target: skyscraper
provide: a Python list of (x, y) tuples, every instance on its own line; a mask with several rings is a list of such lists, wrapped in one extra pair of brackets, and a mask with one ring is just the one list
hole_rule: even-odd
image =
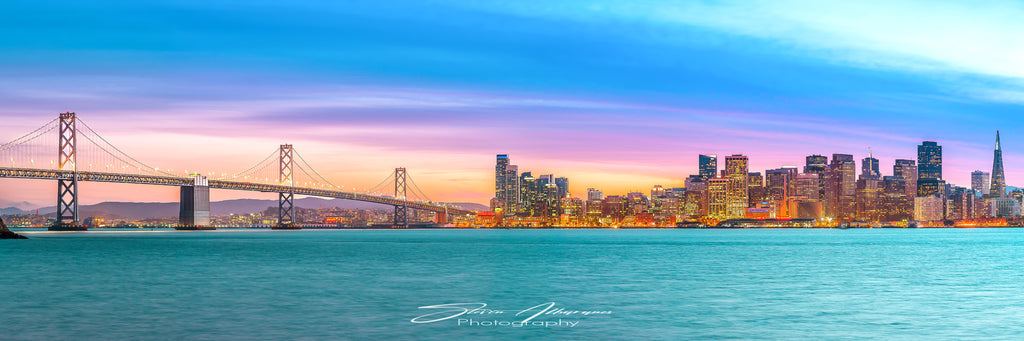
[(978, 170), (971, 173), (971, 189), (974, 191), (983, 195), (989, 195), (991, 186), (990, 179), (990, 173), (985, 172)]
[(903, 186), (909, 201), (909, 205), (913, 204), (913, 198), (917, 196), (917, 191), (918, 169), (914, 160), (902, 159), (897, 159), (894, 164), (893, 171), (894, 176), (903, 178), (904, 182)]
[(828, 167), (828, 160), (826, 156), (814, 154), (806, 157), (806, 163), (803, 172), (811, 174), (817, 174), (819, 181), (819, 198), (824, 199), (826, 190), (827, 180), (826, 182)]
[(996, 142), (994, 152), (993, 168), (991, 176), (991, 183), (989, 195), (992, 197), (996, 197), (1001, 198), (1006, 196), (1006, 186), (1003, 165), (1002, 153), (1000, 141), (999, 131), (997, 130)]
[(518, 166), (514, 165), (507, 165), (505, 168), (505, 180), (504, 184), (505, 188), (505, 196), (504, 198), (506, 210), (506, 215), (518, 213), (521, 205), (520, 192), (520, 186), (518, 170)]
[(852, 155), (846, 154), (833, 154), (831, 162), (826, 180), (827, 184), (824, 208), (826, 217), (832, 217), (840, 221), (847, 221), (852, 220), (855, 212), (856, 185), (855, 172), (855, 162)]
[(879, 166), (879, 160), (871, 156), (868, 157), (863, 159), (862, 162), (862, 170), (861, 177), (868, 176), (880, 177)]
[(706, 179), (714, 178), (718, 174), (717, 158), (717, 154), (699, 154), (699, 175)]
[(508, 155), (504, 154), (497, 154), (495, 173), (495, 198), (502, 202), (503, 207), (507, 207), (508, 201), (506, 195), (506, 170), (509, 163)]
[(727, 195), (729, 180), (724, 178), (712, 178), (707, 180), (707, 215), (712, 218), (724, 220), (729, 218), (727, 211)]
[(568, 196), (568, 182), (569, 180), (565, 177), (559, 177), (555, 179), (555, 185), (557, 186), (558, 196), (559, 200)]
[(740, 218), (744, 218), (749, 198), (748, 187), (748, 157), (739, 154), (735, 154), (726, 157), (725, 164), (726, 177), (728, 181), (726, 199), (726, 215), (729, 219)]
[(931, 141), (923, 141), (921, 145), (918, 146), (918, 180), (925, 179), (942, 179), (942, 147), (935, 142)]
[(756, 207), (760, 203), (766, 200), (766, 190), (764, 186), (764, 179), (760, 172), (750, 172), (748, 175), (748, 207)]

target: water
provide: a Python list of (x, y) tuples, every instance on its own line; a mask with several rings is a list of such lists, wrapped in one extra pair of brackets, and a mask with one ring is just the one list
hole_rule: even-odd
[[(443, 340), (477, 338), (498, 339), (893, 339), (954, 339), (973, 338), (1022, 339), (1024, 330), (1024, 229), (792, 230), (414, 230), (29, 233), (29, 241), (0, 241), (1, 339), (64, 339), (87, 340), (129, 339), (202, 340), (249, 339), (352, 339)], [(514, 313), (549, 301), (568, 310), (612, 311), (606, 315), (541, 315), (530, 321), (576, 321), (576, 326), (459, 326), (459, 318), (417, 325), (409, 320), (431, 312), (420, 306), (481, 301), (504, 314), (472, 315), (474, 321), (519, 321)]]

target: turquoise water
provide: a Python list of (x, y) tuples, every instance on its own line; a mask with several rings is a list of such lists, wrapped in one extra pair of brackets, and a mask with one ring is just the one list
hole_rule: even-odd
[[(893, 339), (1024, 339), (1024, 229), (795, 230), (413, 230), (28, 233), (28, 241), (0, 241), (1, 340), (46, 339), (101, 340), (117, 339), (212, 340), (239, 339), (348, 339), (445, 340), (475, 338), (498, 339)], [(465, 315), (432, 323), (414, 323), (410, 320), (437, 311), (418, 307), (452, 303), (483, 303), (504, 313)], [(515, 317), (515, 313), (550, 301), (566, 311), (603, 311), (611, 314), (539, 315), (522, 327), (469, 325), (464, 320), (520, 322), (540, 308)], [(562, 325), (533, 325), (562, 319)]]

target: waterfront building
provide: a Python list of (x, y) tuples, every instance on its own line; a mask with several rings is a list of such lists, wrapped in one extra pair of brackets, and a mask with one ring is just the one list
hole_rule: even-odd
[(880, 195), (879, 215), (881, 221), (898, 221), (911, 220), (913, 217), (913, 200), (916, 196), (911, 196), (906, 193), (906, 181), (903, 177), (897, 176), (884, 176), (882, 182), (882, 189)]
[(1000, 141), (999, 131), (997, 131), (996, 142), (994, 151), (993, 166), (991, 177), (990, 191), (987, 193), (992, 197), (1002, 198), (1006, 196), (1006, 186), (1003, 166), (1002, 151)]
[(985, 195), (989, 195), (991, 186), (990, 179), (990, 173), (985, 172), (978, 170), (971, 173), (971, 189), (976, 192)]
[(826, 179), (827, 185), (824, 205), (824, 213), (826, 217), (830, 217), (840, 221), (848, 221), (852, 220), (856, 212), (855, 208), (856, 188), (855, 170), (856, 166), (852, 155), (846, 154), (833, 154)]
[(718, 172), (717, 154), (699, 154), (699, 175), (705, 179), (715, 178)]
[(797, 171), (796, 167), (786, 166), (781, 168), (766, 170), (765, 175), (766, 184), (765, 187), (766, 192), (765, 195), (767, 200), (772, 201), (780, 201), (784, 200), (788, 197), (793, 195), (796, 186), (795, 181), (797, 175)]
[(944, 200), (935, 194), (930, 196), (920, 197), (915, 197), (914, 214), (914, 219), (918, 221), (936, 221), (943, 220), (944, 208)]
[(1021, 203), (1016, 200), (1004, 196), (1000, 198), (991, 197), (990, 212), (990, 216), (996, 218), (1017, 217), (1021, 216)]
[(964, 187), (954, 186), (952, 189), (947, 201), (947, 214), (946, 219), (959, 220), (971, 219), (975, 218), (974, 205), (974, 201), (976, 197), (973, 190)]
[(563, 225), (573, 226), (581, 224), (584, 220), (585, 216), (584, 201), (579, 198), (566, 197), (561, 199), (562, 214), (560, 220)]
[(602, 209), (602, 216), (619, 220), (623, 218), (626, 214), (626, 207), (624, 198), (620, 196), (614, 195), (616, 196), (608, 196), (603, 200), (601, 205)]
[(726, 157), (725, 164), (726, 177), (728, 180), (727, 195), (726, 199), (727, 205), (727, 217), (730, 219), (743, 218), (748, 204), (749, 193), (748, 192), (748, 157), (739, 154), (735, 154)]
[(867, 221), (880, 221), (882, 220), (879, 208), (881, 198), (882, 182), (879, 177), (872, 175), (866, 175), (858, 179), (856, 186), (856, 219)]
[(707, 188), (707, 211), (706, 215), (712, 218), (722, 220), (727, 219), (726, 200), (729, 180), (725, 178), (717, 177), (715, 178), (707, 179), (708, 190)]

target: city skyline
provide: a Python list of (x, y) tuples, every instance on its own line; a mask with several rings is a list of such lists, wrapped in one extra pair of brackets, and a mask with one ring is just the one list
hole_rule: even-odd
[[(1001, 128), (1006, 183), (1024, 180), (1024, 138), (1011, 123), (1024, 101), (1024, 74), (1020, 70), (1023, 5), (1013, 2), (935, 5), (914, 1), (864, 2), (828, 5), (782, 1), (747, 3), (742, 10), (727, 2), (629, 4), (615, 1), (544, 4), (429, 2), (317, 4), (313, 7), (185, 2), (91, 6), (59, 1), (55, 3), (0, 3), (0, 13), (12, 13), (0, 25), (12, 35), (0, 43), (6, 54), (0, 57), (0, 140), (9, 141), (64, 110), (77, 111), (119, 144), (150, 164), (225, 174), (287, 142), (316, 159), (328, 178), (353, 187), (370, 187), (395, 167), (407, 167), (437, 200), (485, 203), (492, 197), (491, 159), (496, 152), (516, 155), (522, 164), (571, 178), (570, 191), (581, 198), (589, 186), (613, 193), (680, 184), (697, 169), (690, 161), (694, 154), (747, 155), (752, 172), (799, 164), (807, 155), (845, 153), (859, 160), (871, 153), (886, 170), (898, 159), (915, 159), (912, 148), (921, 141), (935, 141), (944, 146), (944, 180), (961, 185), (970, 184), (972, 170), (990, 171), (991, 133)], [(0, 180), (0, 205), (51, 205), (52, 188), (47, 183)], [(87, 185), (94, 189), (82, 201), (174, 201), (176, 191), (150, 188), (141, 199), (133, 186)], [(58, 5), (77, 14), (57, 21), (48, 20)], [(212, 200), (254, 196), (214, 191)]]

